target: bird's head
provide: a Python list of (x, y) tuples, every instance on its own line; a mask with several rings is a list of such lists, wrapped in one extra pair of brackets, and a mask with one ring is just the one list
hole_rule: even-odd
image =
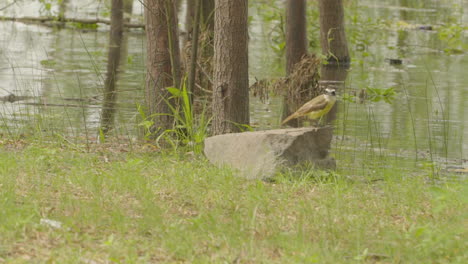
[(335, 89), (326, 88), (325, 90), (325, 94), (328, 95), (332, 96), (336, 96), (336, 94)]

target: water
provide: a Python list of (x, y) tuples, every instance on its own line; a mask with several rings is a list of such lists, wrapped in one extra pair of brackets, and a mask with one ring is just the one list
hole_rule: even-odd
[[(339, 93), (340, 101), (335, 122), (335, 135), (331, 151), (338, 161), (350, 168), (381, 157), (412, 163), (416, 160), (432, 161), (445, 166), (467, 166), (468, 140), (467, 124), (468, 109), (467, 43), (468, 3), (464, 1), (409, 1), (401, 0), (369, 1), (346, 1), (347, 36), (353, 61), (345, 83)], [(0, 99), (0, 133), (26, 133), (30, 131), (61, 131), (71, 138), (87, 137), (94, 140), (97, 136), (100, 122), (108, 45), (108, 26), (101, 26), (96, 30), (61, 29), (0, 20)], [(132, 138), (138, 135), (139, 116), (136, 106), (144, 104), (143, 94), (145, 71), (145, 36), (141, 30), (133, 30), (126, 33), (123, 41), (125, 52), (119, 74), (115, 134)], [(267, 19), (267, 13), (282, 12), (280, 1), (275, 5), (261, 4), (269, 1), (251, 1), (250, 54), (250, 80), (284, 76), (284, 59), (269, 47), (275, 44), (271, 40), (277, 21)], [(252, 97), (251, 109), (252, 123), (259, 129), (278, 128), (281, 114), (281, 99), (272, 98), (265, 104)], [(66, 17), (90, 18), (101, 17), (109, 12), (108, 5), (103, 2), (70, 0), (67, 6)], [(0, 12), (2, 16), (36, 16), (59, 12), (57, 6), (48, 11), (35, 1), (21, 1)], [(348, 97), (364, 88), (374, 88), (380, 91), (392, 88), (396, 98), (390, 103), (370, 99), (363, 104), (351, 102)], [(311, 43), (317, 43), (317, 21), (309, 22)], [(133, 22), (137, 22), (142, 10), (141, 3), (134, 1)], [(11, 93), (23, 99), (9, 103), (4, 99)], [(387, 59), (402, 59), (402, 65), (390, 65)], [(417, 30), (420, 25), (431, 26), (436, 30)], [(312, 0), (310, 13), (316, 13)]]

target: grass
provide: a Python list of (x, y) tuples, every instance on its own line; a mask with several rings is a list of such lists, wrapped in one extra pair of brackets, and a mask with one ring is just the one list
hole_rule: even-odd
[[(123, 145), (91, 146), (89, 154), (63, 144), (1, 139), (0, 145), (0, 263), (154, 263), (159, 262), (186, 263), (464, 263), (468, 260), (466, 236), (466, 205), (468, 189), (466, 182), (447, 183), (436, 185), (427, 183), (424, 173), (410, 176), (396, 169), (371, 171), (381, 181), (370, 181), (347, 177), (346, 172), (326, 173), (309, 172), (295, 178), (290, 175), (279, 175), (274, 182), (252, 181), (234, 177), (230, 170), (214, 168), (200, 156), (156, 152), (145, 149), (126, 151)], [(41, 223), (41, 218), (59, 221), (62, 225), (59, 229)], [(362, 174), (369, 174), (371, 170), (362, 169)]]

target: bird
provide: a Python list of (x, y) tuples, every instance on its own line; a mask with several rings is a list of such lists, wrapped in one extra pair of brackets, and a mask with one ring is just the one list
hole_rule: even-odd
[(309, 101), (302, 106), (294, 113), (289, 116), (283, 121), (281, 125), (284, 125), (291, 120), (303, 116), (307, 116), (311, 119), (317, 120), (322, 117), (330, 111), (336, 101), (336, 94), (335, 89), (330, 89), (325, 89), (325, 93), (314, 98)]

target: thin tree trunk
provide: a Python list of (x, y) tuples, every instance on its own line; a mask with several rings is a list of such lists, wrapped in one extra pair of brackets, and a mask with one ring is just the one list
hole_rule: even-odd
[(306, 0), (287, 0), (286, 31), (286, 58), (287, 62), (286, 69), (288, 75), (292, 72), (294, 65), (300, 61), (305, 54), (307, 54), (307, 40), (306, 17)]
[(248, 0), (215, 0), (215, 10), (214, 63), (213, 112), (214, 117), (212, 127), (214, 135), (241, 131), (243, 125), (249, 125), (249, 105), (248, 82), (248, 27), (247, 23), (248, 15)]
[(112, 0), (111, 17), (111, 21), (107, 67), (107, 73), (104, 88), (104, 94), (103, 107), (101, 117), (101, 129), (106, 135), (114, 126), (114, 119), (116, 99), (117, 99), (116, 83), (118, 75), (118, 69), (121, 58), (121, 52), (123, 33), (123, 0)]
[(202, 0), (201, 21), (201, 27), (204, 37), (200, 47), (201, 59), (204, 63), (204, 67), (203, 71), (208, 72), (208, 76), (200, 71), (199, 77), (200, 85), (203, 89), (212, 90), (213, 84), (210, 79), (212, 75), (213, 71), (214, 45), (214, 32), (215, 0)]
[(145, 0), (145, 13), (147, 44), (147, 60), (146, 97), (147, 109), (149, 114), (154, 122), (153, 131), (163, 131), (172, 127), (174, 119), (172, 118), (169, 104), (175, 105), (175, 101), (169, 99), (170, 95), (166, 88), (174, 86), (179, 88), (180, 76), (180, 56), (178, 36), (178, 28), (175, 4), (174, 0)]
[[(295, 65), (300, 62), (303, 56), (307, 54), (307, 34), (306, 21), (307, 23), (306, 14), (306, 0), (287, 0), (286, 13), (286, 69), (287, 75), (290, 75), (293, 71)], [(297, 110), (295, 109), (290, 109), (292, 105), (288, 104), (288, 99), (284, 98), (283, 102), (282, 117), (284, 119), (291, 114)], [(299, 126), (299, 119), (295, 119), (288, 122), (288, 125), (295, 127)], [(300, 90), (307, 89), (307, 87), (301, 87)]]
[(202, 0), (194, 0), (196, 1), (195, 10), (195, 19), (193, 25), (193, 35), (192, 44), (191, 55), (190, 69), (188, 81), (188, 91), (192, 93), (191, 97), (189, 98), (193, 99), (192, 97), (195, 85), (196, 70), (197, 66), (198, 50), (198, 43), (200, 16), (200, 5)]
[(344, 12), (342, 0), (319, 0), (320, 20), (320, 36), (322, 52), (327, 58), (330, 63), (343, 64), (349, 64), (350, 60), (344, 25)]

